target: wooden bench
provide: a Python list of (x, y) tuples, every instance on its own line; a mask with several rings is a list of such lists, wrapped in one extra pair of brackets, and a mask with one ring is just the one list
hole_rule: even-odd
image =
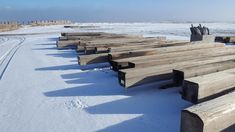
[(177, 55), (172, 57), (169, 56), (168, 59), (166, 56), (166, 59), (162, 59), (159, 57), (151, 58), (143, 60), (138, 60), (130, 62), (128, 62), (130, 67), (132, 68), (136, 68), (149, 67), (162, 64), (173, 64), (171, 63), (179, 62), (192, 59), (207, 57), (214, 57), (226, 55), (233, 54), (235, 53), (235, 48), (211, 48), (209, 49), (203, 49), (195, 51), (195, 53), (192, 49), (191, 53), (185, 54), (184, 53), (178, 56)]
[(204, 75), (185, 79), (182, 88), (182, 98), (193, 103), (197, 103), (209, 100), (210, 99), (220, 96), (235, 89), (235, 68), (231, 69), (230, 69), (214, 73)]
[[(121, 52), (107, 53), (94, 54), (88, 55), (79, 55), (78, 58), (79, 64), (84, 65), (99, 63), (108, 62), (113, 59), (125, 58), (139, 56), (155, 54), (156, 52), (156, 48), (146, 48), (148, 49), (138, 50), (129, 51)], [(85, 50), (83, 46), (78, 46), (79, 51), (83, 51)], [(212, 46), (214, 47), (214, 45), (209, 45)], [(217, 46), (219, 46), (218, 44)]]
[(181, 132), (220, 132), (218, 131), (225, 132), (234, 132), (235, 130), (235, 126), (234, 128), (235, 122), (235, 92), (228, 94), (212, 100), (196, 105), (193, 106), (186, 109), (182, 110), (181, 115)]
[(221, 71), (229, 69), (235, 68), (235, 59), (233, 60), (226, 61), (220, 62), (207, 64), (198, 66), (190, 67), (183, 68), (173, 69), (173, 79), (175, 86), (182, 86), (184, 79), (186, 79), (198, 76), (204, 75)]
[(235, 54), (232, 55), (230, 55), (215, 57), (209, 57), (201, 58), (190, 60), (179, 62), (174, 63), (170, 64), (154, 66), (146, 68), (137, 68), (120, 70), (118, 73), (118, 76), (120, 85), (126, 88), (133, 87), (133, 86), (142, 85), (142, 84), (155, 82), (161, 80), (162, 77), (160, 76), (167, 74), (167, 75), (170, 74), (170, 78), (167, 79), (172, 79), (173, 77), (173, 75), (172, 70), (178, 68), (190, 67), (202, 65), (206, 64), (219, 62), (223, 61), (234, 60)]
[(224, 47), (224, 44), (190, 44), (188, 45), (180, 46), (166, 47), (162, 48), (158, 48), (147, 50), (139, 51), (135, 51), (128, 53), (127, 53), (109, 54), (109, 59), (110, 63), (114, 69), (115, 71), (119, 70), (114, 68), (118, 67), (122, 68), (122, 64), (127, 65), (129, 62), (139, 60), (145, 60), (152, 56), (153, 58), (159, 56), (159, 54), (170, 53), (179, 52), (195, 50), (200, 49), (210, 48), (219, 47)]

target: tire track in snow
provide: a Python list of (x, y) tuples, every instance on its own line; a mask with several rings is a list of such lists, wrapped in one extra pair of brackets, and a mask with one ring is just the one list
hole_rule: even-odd
[(2, 37), (0, 41), (0, 46), (1, 46), (5, 45), (8, 40), (9, 42), (9, 37), (3, 37), (5, 38)]
[[(25, 37), (11, 37), (14, 39), (18, 39), (20, 42), (17, 44), (12, 48), (11, 47), (8, 51), (7, 50), (3, 56), (1, 56), (0, 61), (0, 80), (3, 78), (4, 74), (12, 59), (16, 53), (23, 44), (25, 40)], [(8, 40), (10, 40), (9, 37)]]

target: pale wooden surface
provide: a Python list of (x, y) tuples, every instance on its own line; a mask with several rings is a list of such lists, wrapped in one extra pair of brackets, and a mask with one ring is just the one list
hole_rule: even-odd
[(187, 79), (184, 80), (183, 91), (183, 97), (184, 99), (192, 102), (195, 103), (203, 101), (210, 99), (210, 97), (213, 98), (218, 96), (227, 90), (229, 90), (235, 87), (235, 68), (231, 69), (230, 69), (214, 73), (204, 75)]
[[(231, 126), (235, 124), (235, 92), (228, 94), (212, 100), (196, 105), (193, 106), (182, 111), (181, 120), (181, 132), (217, 132), (222, 131)], [(235, 131), (234, 129), (232, 130), (226, 130), (229, 131)]]
[[(223, 56), (208, 58), (190, 60), (176, 63), (174, 63), (170, 65), (164, 65), (154, 66), (146, 68), (137, 68), (120, 70), (119, 72), (125, 73), (125, 77), (123, 79), (124, 82), (126, 87), (129, 87), (140, 81), (148, 78), (149, 77), (153, 76), (158, 75), (159, 71), (164, 71), (173, 72), (171, 71), (175, 68), (181, 68), (185, 67), (196, 66), (211, 63), (219, 62), (223, 61), (234, 60), (235, 56), (235, 55), (226, 55), (228, 56)], [(155, 81), (154, 79), (150, 81)]]
[(235, 53), (235, 49), (225, 48), (221, 48), (213, 49), (214, 48), (206, 50), (203, 53), (204, 49), (201, 49), (202, 52), (199, 51), (194, 54), (192, 50), (191, 52), (193, 53), (185, 54), (181, 54), (181, 56), (175, 56), (164, 59), (151, 59), (139, 60), (132, 62), (128, 62), (132, 65), (135, 65), (135, 68), (149, 67), (157, 65), (166, 64), (170, 64), (184, 61), (196, 59), (201, 58), (205, 58), (221, 56), (230, 55)]
[(198, 66), (182, 68), (175, 68), (173, 71), (173, 79), (175, 83), (177, 86), (181, 86), (183, 82), (183, 80), (189, 78), (198, 76), (212, 73), (222, 71), (228, 69), (235, 68), (235, 61), (233, 60), (229, 61), (228, 61), (213, 63), (207, 64)]
[(224, 44), (192, 44), (190, 45), (178, 46), (170, 47), (166, 47), (153, 49), (155, 50), (155, 54), (153, 54), (150, 56), (142, 57), (144, 56), (135, 57), (120, 59), (114, 59), (114, 61), (121, 62), (126, 62), (138, 60), (144, 60), (149, 57), (154, 57), (159, 56), (159, 54), (169, 53), (169, 57), (170, 55), (171, 54), (177, 54), (179, 53), (170, 53), (173, 52), (179, 52), (188, 51), (200, 49), (210, 48), (219, 47), (224, 47)]

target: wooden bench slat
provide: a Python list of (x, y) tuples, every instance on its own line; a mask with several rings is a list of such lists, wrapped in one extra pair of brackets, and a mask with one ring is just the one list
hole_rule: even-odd
[(208, 74), (225, 70), (235, 68), (235, 61), (231, 60), (232, 61), (227, 61), (214, 63), (202, 65), (198, 66), (190, 67), (183, 68), (173, 69), (173, 80), (175, 85), (178, 86), (182, 86), (184, 79), (186, 79), (202, 75), (204, 75)]
[[(160, 80), (157, 78), (155, 79), (154, 77), (159, 75), (159, 71), (162, 75), (162, 71), (167, 71), (167, 73), (172, 73), (172, 70), (176, 68), (180, 68), (196, 66), (212, 63), (214, 63), (224, 61), (233, 60), (235, 59), (235, 55), (225, 55), (227, 56), (223, 56), (197, 59), (180, 62), (171, 64), (172, 65), (166, 64), (168, 65), (162, 65), (145, 68), (137, 68), (121, 70), (118, 72), (119, 76), (119, 81), (120, 85), (126, 88), (132, 87), (138, 85), (151, 82), (158, 81)], [(144, 80), (144, 83), (142, 83), (140, 82)], [(152, 79), (147, 79), (150, 78)]]
[(219, 96), (232, 90), (234, 90), (235, 86), (235, 68), (227, 70), (226, 70), (215, 73), (199, 76), (191, 78), (185, 79), (182, 88), (182, 98), (193, 103), (197, 103), (205, 101)]
[(235, 131), (235, 126), (234, 128), (235, 120), (235, 92), (228, 94), (212, 100), (196, 105), (193, 106), (183, 110), (181, 113), (181, 132), (208, 132), (227, 131), (231, 131), (229, 132)]
[(112, 66), (114, 67), (121, 64), (118, 63), (127, 63), (136, 60), (146, 60), (144, 56), (146, 56), (146, 58), (153, 56), (154, 58), (154, 55), (158, 56), (160, 54), (178, 52), (189, 51), (193, 50), (209, 48), (220, 47), (224, 47), (224, 44), (188, 44), (190, 45), (179, 46), (167, 47), (152, 49), (139, 51), (135, 51), (127, 53), (115, 53), (109, 54), (109, 60)]

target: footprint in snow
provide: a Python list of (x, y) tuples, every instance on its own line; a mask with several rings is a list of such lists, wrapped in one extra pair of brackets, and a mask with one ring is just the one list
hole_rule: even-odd
[(78, 109), (83, 109), (87, 107), (88, 106), (84, 103), (78, 98), (74, 99), (76, 100), (72, 100), (70, 101), (65, 103), (68, 109), (75, 109), (80, 108)]

